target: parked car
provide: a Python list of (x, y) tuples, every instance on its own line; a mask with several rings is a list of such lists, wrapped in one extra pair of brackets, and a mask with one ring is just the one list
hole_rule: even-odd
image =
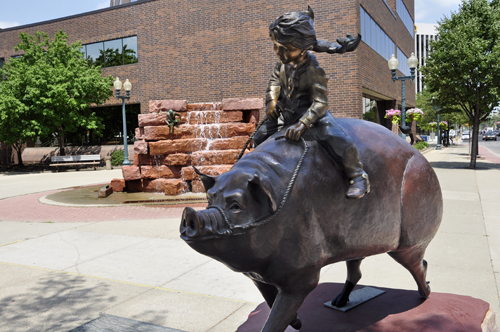
[(470, 138), (469, 130), (465, 130), (462, 134), (462, 140), (469, 140)]
[(494, 132), (496, 136), (500, 136), (500, 130), (493, 130), (493, 132)]
[(488, 131), (482, 135), (482, 139), (485, 140), (495, 140), (496, 142), (497, 138), (496, 134), (492, 131)]

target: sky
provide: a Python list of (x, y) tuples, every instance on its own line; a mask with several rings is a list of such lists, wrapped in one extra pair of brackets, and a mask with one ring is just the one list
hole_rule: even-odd
[[(0, 0), (0, 28), (4, 28), (40, 22), (44, 21), (73, 15), (108, 7), (110, 4), (110, 0), (15, 0)], [(462, 0), (415, 0), (415, 23), (426, 23), (435, 24), (445, 16), (450, 17), (451, 12), (456, 12)]]

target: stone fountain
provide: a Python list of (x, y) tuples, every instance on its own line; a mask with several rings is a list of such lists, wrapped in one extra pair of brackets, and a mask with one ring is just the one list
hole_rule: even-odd
[[(238, 98), (232, 98), (213, 103), (189, 103), (185, 100), (150, 100), (149, 105), (149, 114), (138, 114), (139, 127), (134, 131), (137, 140), (134, 144), (133, 166), (122, 166), (123, 179), (112, 179), (111, 186), (115, 192), (162, 192), (166, 195), (177, 195), (191, 192), (196, 193), (204, 192), (203, 184), (191, 166), (195, 166), (205, 174), (218, 175), (229, 170), (236, 161), (239, 154), (250, 134), (254, 131), (259, 118), (259, 112), (264, 106), (263, 100), (259, 98), (242, 99)], [(173, 127), (173, 133), (166, 122), (170, 110), (179, 113), (181, 117), (180, 124)]]

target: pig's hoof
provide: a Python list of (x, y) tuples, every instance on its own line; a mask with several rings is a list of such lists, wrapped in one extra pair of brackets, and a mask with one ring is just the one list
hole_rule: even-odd
[(295, 317), (290, 323), (289, 325), (293, 328), (297, 330), (301, 330), (300, 329), (302, 326), (301, 320), (297, 317)]
[(340, 293), (333, 301), (332, 299), (331, 305), (334, 306), (338, 307), (342, 307), (346, 305), (348, 301), (348, 297), (341, 296), (344, 294)]

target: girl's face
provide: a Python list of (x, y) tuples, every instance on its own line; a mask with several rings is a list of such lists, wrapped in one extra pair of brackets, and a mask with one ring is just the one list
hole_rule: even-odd
[(282, 44), (278, 43), (275, 39), (271, 37), (274, 44), (274, 50), (276, 54), (280, 60), (283, 64), (287, 64), (292, 63), (290, 64), (296, 65), (303, 60), (305, 56), (302, 50), (296, 47), (291, 44)]

